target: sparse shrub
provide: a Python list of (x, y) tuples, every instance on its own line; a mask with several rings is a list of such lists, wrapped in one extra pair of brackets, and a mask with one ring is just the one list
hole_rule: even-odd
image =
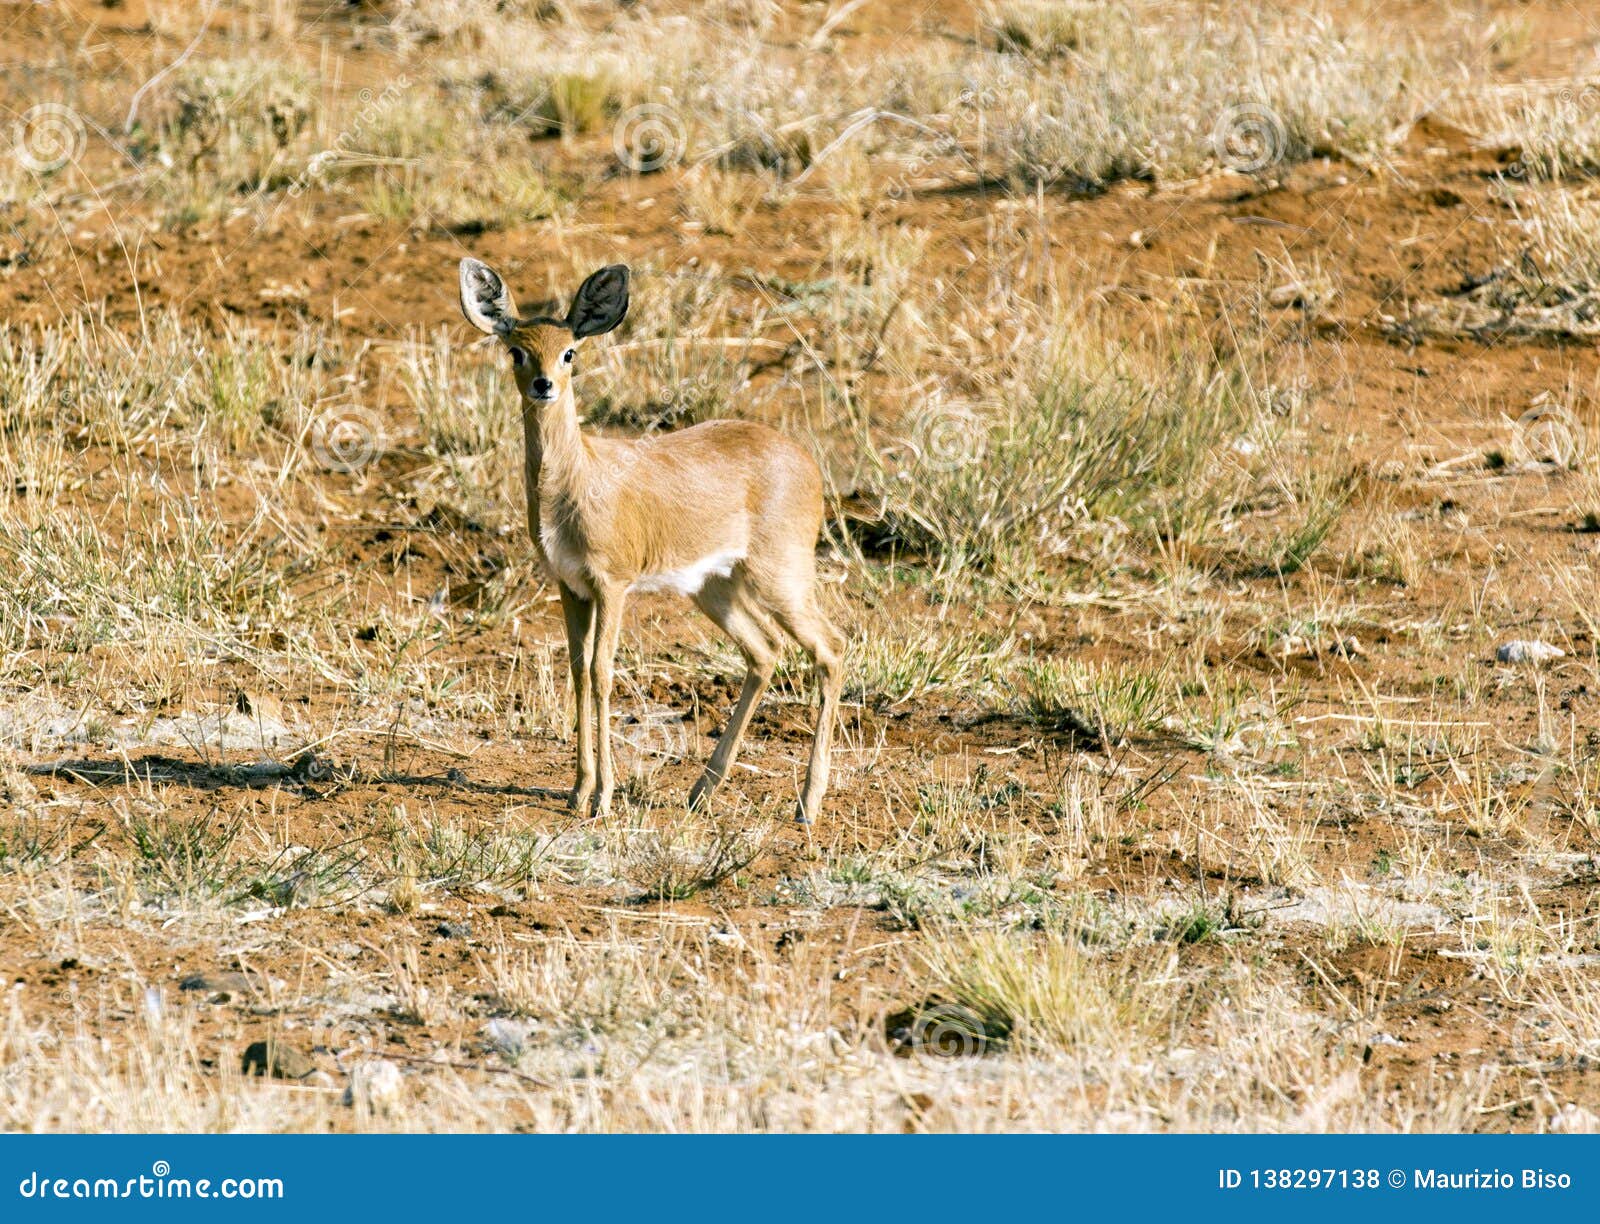
[(1114, 520), (1155, 533), (1180, 520), (1193, 530), (1219, 508), (1241, 467), (1224, 443), (1262, 425), (1271, 412), (1239, 364), (1224, 363), (1198, 346), (1167, 358), (1128, 356), (1099, 348), (1070, 326), (1048, 341), (1034, 342), (1017, 371), (989, 395), (963, 405), (936, 402), (902, 425), (898, 438), (881, 452), (864, 429), (856, 494), (879, 508), (863, 534), (863, 541), (927, 557), (942, 569), (976, 568), (996, 572), (1029, 572), (1049, 555), (1065, 552), (1075, 530), (1091, 520)]
[(493, 1004), (506, 1015), (535, 1017), (559, 1030), (586, 1037), (646, 1026), (669, 1017), (683, 1006), (682, 994), (675, 987), (683, 950), (669, 945), (667, 938), (647, 946), (614, 937), (610, 939), (580, 942), (570, 938), (544, 938), (534, 947), (513, 952), (504, 945), (496, 945), (484, 971)]
[(1570, 192), (1559, 191), (1535, 195), (1511, 195), (1515, 214), (1514, 229), (1502, 242), (1506, 261), (1482, 286), (1483, 293), (1493, 306), (1502, 310), (1549, 309), (1579, 325), (1592, 324), (1600, 305), (1600, 204)]
[(1370, 152), (1385, 146), (1409, 114), (1414, 85), (1428, 74), (1420, 57), (1405, 46), (1354, 32), (1343, 33), (1316, 17), (1235, 15), (1225, 23), (1138, 9), (1130, 20), (1103, 11), (1088, 19), (1098, 24), (1117, 21), (1114, 36), (1084, 37), (1058, 5), (1041, 8), (1051, 16), (1012, 21), (1001, 37), (1014, 48), (1022, 41), (1060, 48), (1062, 39), (1078, 39), (1069, 58), (1056, 60), (998, 55), (955, 64), (946, 72), (968, 82), (948, 103), (957, 135), (979, 161), (1017, 182), (1058, 183), (1092, 190), (1123, 178), (1173, 178), (1218, 164), (1262, 172), (1316, 155)]
[(1480, 134), (1483, 143), (1501, 150), (1508, 172), (1533, 178), (1555, 180), (1600, 174), (1600, 115), (1592, 83), (1586, 78), (1563, 83), (1542, 82), (1521, 84), (1490, 92), (1472, 91), (1458, 105), (1461, 122)]
[(703, 226), (707, 234), (733, 236), (742, 232), (748, 219), (759, 206), (765, 193), (762, 184), (746, 175), (721, 171), (713, 167), (699, 166), (685, 176), (682, 186), (682, 207), (687, 220)]
[(1071, 731), (1112, 742), (1157, 730), (1176, 704), (1172, 679), (1161, 669), (1115, 664), (1094, 665), (1071, 659), (1040, 656), (1028, 659), (1017, 669), (1015, 702), (1028, 719), (1053, 731)]
[(1358, 480), (1350, 473), (1328, 474), (1316, 474), (1302, 482), (1291, 505), (1291, 517), (1286, 529), (1273, 535), (1257, 547), (1254, 554), (1260, 572), (1280, 577), (1300, 572), (1322, 547), (1342, 518), (1357, 490)]
[(134, 806), (124, 815), (124, 827), (142, 876), (159, 897), (184, 901), (206, 900), (225, 893), (233, 879), (235, 869), (229, 856), (243, 824), (238, 818), (218, 824), (210, 816), (176, 817)]
[(0, 828), (0, 875), (57, 865), (69, 855), (85, 847), (71, 844), (72, 826), (64, 822), (51, 822), (29, 814), (19, 800), (20, 787), (12, 781), (13, 775), (26, 783), (26, 778), (7, 772), (0, 780), (0, 798), (6, 799), (11, 806), (4, 823)]
[[(1600, 336), (1600, 205), (1575, 190), (1534, 191), (1503, 186), (1500, 190), (1513, 215), (1510, 223), (1496, 232), (1500, 257), (1496, 266), (1474, 270), (1455, 292), (1413, 305), (1404, 317), (1389, 324), (1392, 333), (1403, 336), (1463, 336), (1485, 339), (1534, 336), (1586, 340)], [(1511, 460), (1550, 459), (1554, 455), (1510, 455), (1495, 449), (1487, 456), (1492, 467)], [(1534, 405), (1543, 408), (1546, 393)]]
[(902, 626), (871, 631), (852, 647), (847, 672), (846, 693), (852, 699), (892, 707), (942, 692), (980, 693), (1015, 647), (1009, 638), (934, 625), (910, 633)]
[(562, 213), (567, 198), (540, 169), (517, 161), (497, 166), (491, 179), (463, 166), (452, 173), (438, 174), (436, 169), (411, 166), (375, 173), (361, 197), (366, 208), (378, 217), (454, 233), (474, 233), (547, 219)]
[(1129, 18), (1116, 5), (1095, 0), (1004, 0), (989, 5), (985, 13), (986, 25), (997, 49), (1003, 52), (1014, 52), (1041, 57), (1050, 57), (1079, 49), (1114, 21), (1123, 26)]
[(441, 331), (430, 339), (406, 346), (400, 364), (401, 379), (421, 426), (426, 446), (440, 456), (481, 456), (508, 447), (515, 449), (523, 430), (516, 409), (516, 392), (503, 362), (465, 360), (453, 338)]
[(0, 564), (11, 577), (0, 588), (0, 640), (7, 648), (26, 649), (52, 617), (58, 643), (71, 642), (82, 648), (100, 641), (138, 641), (157, 622), (172, 639), (187, 631), (221, 630), (234, 634), (241, 620), (267, 623), (285, 607), (292, 570), (284, 540), (267, 533), (262, 522), (234, 532), (215, 519), (171, 508), (130, 525), (127, 546), (107, 537), (102, 523), (82, 515), (64, 515), (38, 528), (17, 530), (0, 525)]
[(437, 462), (416, 475), (418, 495), (432, 500), (441, 499), (475, 522), (493, 524), (513, 522), (521, 495), (523, 425), (516, 401), (516, 393), (504, 361), (464, 360), (456, 345), (442, 331), (431, 339), (407, 344), (400, 359), (400, 379), (422, 431), (425, 447)]
[(760, 822), (752, 828), (737, 822), (751, 820), (751, 812), (735, 816), (696, 816), (675, 818), (670, 827), (650, 827), (631, 831), (618, 870), (639, 889), (641, 900), (681, 901), (721, 884), (749, 866), (766, 851), (774, 832), (769, 822)]
[(192, 221), (232, 206), (239, 195), (262, 195), (288, 186), (310, 152), (310, 139), (321, 111), (317, 93), (304, 73), (277, 60), (263, 64), (252, 59), (217, 59), (185, 65), (174, 74), (153, 106), (138, 147), (159, 167), (154, 171), (179, 219)]
[(1145, 1041), (1162, 1009), (1152, 992), (1152, 979), (1142, 979), (1114, 954), (1093, 953), (1072, 928), (1033, 934), (949, 931), (926, 941), (919, 948), (932, 995), (974, 1017), (988, 1038), (1033, 1051), (1098, 1049), (1125, 1051)]
[[(654, 84), (685, 62), (687, 48), (682, 45), (682, 27), (650, 27), (631, 21), (609, 36), (585, 35), (578, 46), (568, 33), (553, 33), (536, 24), (512, 21), (502, 25), (496, 38), (482, 47), (470, 58), (446, 64), (443, 76), (450, 90), (477, 98), (481, 116), (492, 123), (508, 125), (539, 136), (574, 136), (601, 130), (626, 108), (646, 99)], [(642, 53), (640, 37), (648, 27), (659, 36), (651, 54)]]

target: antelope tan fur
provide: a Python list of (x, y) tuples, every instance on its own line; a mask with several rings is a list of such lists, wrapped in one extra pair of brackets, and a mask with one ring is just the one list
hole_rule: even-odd
[(762, 424), (721, 419), (642, 440), (589, 436), (580, 431), (572, 383), (577, 342), (616, 329), (628, 309), (628, 269), (615, 264), (592, 273), (576, 292), (566, 318), (518, 318), (504, 280), (485, 264), (469, 257), (459, 265), (463, 315), (478, 329), (499, 338), (511, 357), (524, 421), (528, 526), (537, 550), (560, 590), (576, 704), (577, 773), (570, 800), (574, 810), (608, 811), (614, 788), (609, 702), (624, 602), (629, 591), (668, 591), (687, 596), (735, 641), (748, 668), (728, 723), (689, 798), (691, 808), (706, 800), (731, 769), (750, 718), (774, 671), (785, 633), (813, 658), (821, 698), (798, 819), (815, 819), (828, 783), (831, 734), (842, 687), (842, 638), (818, 608), (814, 553), (823, 514), (821, 475), (812, 457), (792, 440)]

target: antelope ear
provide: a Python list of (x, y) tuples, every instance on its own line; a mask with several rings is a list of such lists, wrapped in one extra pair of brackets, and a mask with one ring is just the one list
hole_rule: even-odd
[(585, 280), (575, 294), (566, 323), (576, 339), (609, 332), (618, 326), (627, 312), (629, 301), (629, 271), (625, 265), (613, 264), (596, 271)]
[(482, 262), (471, 258), (463, 258), (460, 264), (459, 282), (461, 308), (466, 319), (481, 331), (489, 334), (504, 335), (510, 332), (517, 323), (514, 305), (510, 292), (499, 275)]

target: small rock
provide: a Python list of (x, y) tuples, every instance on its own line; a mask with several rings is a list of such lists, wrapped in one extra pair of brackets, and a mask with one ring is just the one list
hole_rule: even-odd
[(307, 751), (295, 759), (291, 768), (292, 776), (302, 782), (317, 782), (326, 781), (333, 776), (333, 767), (330, 762), (318, 756), (315, 752)]
[(447, 939), (465, 939), (471, 937), (472, 929), (469, 922), (442, 921), (435, 929), (435, 934)]
[(1276, 287), (1269, 291), (1267, 298), (1269, 305), (1279, 308), (1302, 304), (1308, 295), (1307, 287), (1299, 282), (1291, 282)]
[(1591, 1134), (1600, 1133), (1600, 1116), (1579, 1105), (1569, 1103), (1561, 1106), (1550, 1120), (1549, 1132), (1559, 1134)]
[(1565, 651), (1551, 644), (1538, 640), (1513, 640), (1500, 645), (1496, 652), (1496, 661), (1503, 663), (1541, 663), (1564, 657)]
[(242, 1058), (242, 1069), (246, 1076), (266, 1075), (278, 1079), (304, 1079), (316, 1069), (309, 1055), (276, 1039), (253, 1042), (245, 1051)]
[(277, 699), (265, 694), (248, 692), (242, 689), (235, 691), (233, 706), (238, 713), (247, 717), (282, 722), (283, 712), (280, 704)]
[(1291, 634), (1278, 639), (1275, 649), (1277, 653), (1285, 658), (1298, 657), (1313, 658), (1316, 653), (1310, 642), (1304, 636)]
[(189, 976), (181, 981), (180, 990), (187, 992), (205, 992), (212, 1003), (224, 1003), (231, 1001), (235, 995), (252, 996), (256, 993), (256, 987), (249, 977), (239, 971), (209, 974), (203, 973)]
[(497, 1018), (489, 1021), (484, 1027), (483, 1036), (490, 1047), (513, 1061), (520, 1057), (532, 1027), (529, 1023)]
[(347, 1086), (342, 1099), (345, 1106), (362, 1108), (374, 1114), (390, 1114), (399, 1102), (404, 1092), (404, 1080), (398, 1067), (392, 1062), (382, 1059), (371, 1059), (356, 1063), (351, 1069)]

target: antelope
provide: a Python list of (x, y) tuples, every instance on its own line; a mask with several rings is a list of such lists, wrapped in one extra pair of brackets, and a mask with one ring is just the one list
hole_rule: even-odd
[(706, 802), (729, 772), (757, 704), (773, 676), (785, 633), (811, 655), (818, 692), (818, 714), (796, 819), (808, 823), (816, 817), (828, 783), (831, 736), (841, 692), (843, 639), (819, 608), (815, 558), (823, 511), (821, 474), (804, 448), (767, 425), (722, 419), (657, 436), (624, 440), (580, 431), (573, 386), (577, 345), (618, 327), (629, 307), (629, 269), (619, 263), (596, 270), (578, 287), (565, 318), (518, 316), (504, 280), (484, 263), (468, 257), (460, 263), (460, 302), (468, 323), (499, 340), (511, 359), (524, 425), (527, 520), (535, 548), (560, 593), (576, 709), (576, 779), (569, 799), (574, 812), (608, 813), (615, 785), (610, 737), (610, 696), (624, 605), (629, 592), (670, 592), (690, 598), (738, 646), (747, 668), (730, 718), (688, 800), (691, 810)]

